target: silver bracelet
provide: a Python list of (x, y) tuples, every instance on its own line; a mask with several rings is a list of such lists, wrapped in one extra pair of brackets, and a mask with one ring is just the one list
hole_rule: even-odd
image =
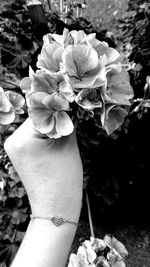
[(59, 226), (60, 226), (65, 223), (69, 223), (77, 226), (78, 224), (77, 222), (71, 221), (62, 217), (56, 216), (44, 217), (46, 216), (36, 216), (31, 214), (30, 216), (31, 220), (38, 219), (48, 220), (53, 222), (54, 225), (58, 227)]

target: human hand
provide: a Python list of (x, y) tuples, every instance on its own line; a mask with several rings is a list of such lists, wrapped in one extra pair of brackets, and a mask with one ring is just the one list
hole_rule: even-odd
[(7, 153), (22, 181), (25, 187), (30, 203), (32, 212), (34, 215), (47, 216), (55, 215), (64, 217), (76, 221), (78, 220), (80, 214), (82, 195), (83, 176), (82, 165), (77, 144), (75, 132), (69, 136), (55, 140), (39, 134), (33, 127), (30, 119), (27, 119), (6, 141), (4, 146)]

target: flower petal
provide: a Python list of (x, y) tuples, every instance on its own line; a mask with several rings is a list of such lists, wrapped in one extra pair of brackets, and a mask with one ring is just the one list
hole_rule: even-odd
[(108, 76), (108, 86), (106, 94), (107, 94), (110, 99), (110, 101), (113, 100), (115, 104), (116, 103), (124, 105), (129, 105), (131, 104), (129, 100), (130, 99), (133, 97), (133, 90), (130, 84), (129, 78), (129, 74), (128, 73), (124, 68), (121, 72), (110, 76), (110, 80)]
[(95, 251), (99, 250), (103, 251), (106, 247), (106, 244), (103, 239), (95, 238), (91, 237), (90, 239), (91, 241), (91, 245)]
[(59, 71), (60, 69), (60, 64), (62, 61), (62, 54), (64, 51), (65, 50), (61, 47), (58, 48), (58, 49), (54, 51), (53, 56), (55, 64), (57, 64), (58, 68)]
[(91, 44), (94, 49), (96, 49), (97, 45), (98, 47), (100, 43), (101, 45), (101, 43), (108, 47), (108, 44), (106, 42), (102, 42), (97, 39), (96, 38), (96, 33), (90, 33), (92, 34), (88, 34), (87, 37), (88, 42)]
[(11, 105), (5, 93), (1, 92), (3, 93), (0, 92), (0, 112), (9, 112), (10, 110)]
[(110, 47), (109, 46), (106, 50), (107, 64), (108, 65), (113, 62), (117, 60), (120, 56), (119, 52), (115, 49)]
[(28, 77), (23, 78), (20, 82), (20, 87), (24, 94), (26, 94), (30, 92), (31, 88), (31, 79)]
[(98, 55), (99, 58), (104, 55), (106, 55), (106, 65), (108, 65), (113, 62), (117, 60), (120, 56), (120, 54), (116, 49), (109, 47), (107, 43), (105, 42), (98, 41), (94, 36), (90, 36), (89, 34), (88, 39), (90, 43), (91, 43), (93, 47), (96, 51)]
[(106, 72), (105, 68), (99, 65), (98, 66), (95, 70), (94, 70), (87, 72), (85, 76), (84, 76), (82, 80), (79, 80), (74, 77), (70, 77), (70, 81), (72, 86), (74, 90), (75, 91), (79, 91), (79, 89), (84, 88), (94, 88), (99, 87), (105, 84), (106, 82)]
[(73, 44), (77, 45), (80, 44), (87, 44), (87, 37), (85, 33), (83, 32), (85, 31), (79, 30), (80, 31), (72, 30), (70, 33), (71, 36), (73, 40)]
[(110, 266), (115, 267), (126, 267), (126, 266), (123, 260), (119, 260), (117, 261), (113, 264)]
[(93, 264), (96, 258), (97, 258), (97, 254), (95, 252), (92, 247), (89, 247), (86, 249), (88, 260), (90, 263), (91, 264)]
[(29, 96), (28, 97), (28, 107), (37, 108), (35, 107), (39, 108), (37, 107), (43, 107), (44, 105), (42, 102), (43, 99), (48, 96), (48, 94), (44, 92), (36, 92), (38, 93), (34, 93)]
[(112, 105), (106, 105), (105, 108), (105, 115), (103, 125), (103, 127), (106, 131), (108, 135), (112, 134), (116, 129), (120, 127), (128, 113), (126, 110), (121, 107)]
[(83, 266), (88, 266), (89, 263), (86, 250), (83, 246), (81, 246), (78, 248), (77, 255), (78, 256), (80, 257), (80, 262), (82, 267), (82, 263), (85, 264)]
[(8, 112), (0, 112), (0, 124), (6, 125), (12, 123), (15, 119), (15, 112), (11, 110)]
[(74, 76), (80, 79), (84, 76), (85, 73), (97, 67), (98, 63), (98, 57), (97, 53), (91, 46), (85, 45), (81, 45), (71, 46), (69, 45), (65, 50), (63, 56), (63, 62), (69, 75), (72, 76)]
[(55, 34), (50, 34), (54, 41), (58, 43), (59, 45), (63, 46), (64, 40), (64, 36), (62, 35), (57, 34), (53, 33)]
[(0, 93), (4, 93), (4, 91), (2, 87), (0, 87)]
[(52, 34), (49, 33), (43, 36), (43, 46), (48, 46), (48, 45), (53, 43), (55, 41), (53, 37), (52, 38)]
[(52, 72), (56, 72), (60, 70), (60, 64), (62, 56), (63, 48), (58, 45), (59, 44), (54, 43), (47, 46), (43, 46), (41, 53), (38, 57), (37, 66), (39, 68), (48, 70)]
[(100, 42), (96, 42), (94, 45), (94, 48), (97, 52), (99, 57), (100, 57), (107, 54), (108, 48), (109, 48), (107, 43), (105, 42), (98, 41)]
[(33, 75), (33, 79), (32, 83), (34, 92), (44, 92), (50, 94), (51, 94), (58, 89), (58, 85), (57, 80), (54, 76), (49, 73), (47, 73), (43, 71), (38, 71)]
[(109, 263), (108, 262), (104, 256), (101, 256), (97, 257), (97, 265), (96, 266), (110, 267)]
[(48, 95), (44, 98), (43, 98), (42, 102), (47, 108), (52, 109), (56, 111), (58, 111), (69, 110), (70, 108), (69, 109), (69, 104), (67, 100), (63, 98), (56, 94), (57, 95)]
[(72, 121), (69, 116), (66, 112), (62, 111), (62, 112), (55, 113), (56, 123), (56, 130), (58, 133), (59, 134), (62, 136), (66, 136), (72, 133), (74, 128)]
[(110, 75), (116, 74), (121, 72), (122, 70), (122, 65), (119, 61), (118, 63), (113, 63), (107, 66), (106, 67), (106, 71), (108, 74), (108, 71)]
[(75, 254), (71, 253), (69, 261), (68, 267), (82, 267), (80, 263), (79, 257)]
[(16, 111), (17, 111), (21, 110), (25, 103), (25, 100), (23, 96), (17, 93), (11, 91), (7, 91), (6, 94), (11, 104)]
[(77, 95), (75, 100), (77, 104), (78, 104), (85, 109), (89, 110), (93, 110), (95, 108), (102, 107), (102, 101), (100, 91), (101, 90), (97, 89), (92, 88), (94, 89), (84, 88), (86, 89), (82, 89), (78, 94), (79, 95)]
[(114, 237), (112, 237), (111, 243), (113, 248), (123, 257), (124, 257), (128, 256), (128, 252), (123, 244)]
[(61, 95), (70, 102), (70, 103), (74, 101), (75, 97), (74, 91), (73, 90), (70, 84), (69, 80), (68, 75), (65, 75), (60, 72), (57, 74), (57, 78), (59, 85), (59, 94)]
[(34, 93), (28, 97), (29, 108), (28, 110), (29, 116), (31, 119), (34, 125), (35, 129), (39, 131), (40, 133), (45, 134), (51, 138), (57, 138), (70, 134), (73, 130), (73, 124), (69, 116), (64, 112), (61, 110), (69, 109), (69, 105), (68, 101), (56, 95), (49, 95), (43, 92), (37, 92), (39, 93)]
[(54, 125), (54, 121), (53, 112), (48, 109), (44, 108), (32, 108), (32, 107), (28, 109), (29, 116), (32, 121), (34, 126), (36, 130), (43, 134), (47, 134), (48, 133), (53, 129)]
[(54, 116), (54, 121), (55, 121), (53, 129), (48, 133), (46, 135), (50, 138), (57, 139), (63, 136), (59, 134), (56, 130), (56, 120)]

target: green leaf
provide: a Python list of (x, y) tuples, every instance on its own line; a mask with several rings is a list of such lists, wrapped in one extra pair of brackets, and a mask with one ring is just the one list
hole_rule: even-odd
[(0, 208), (0, 219), (2, 219), (6, 216), (11, 219), (11, 222), (15, 225), (19, 225), (17, 224), (23, 223), (27, 220), (28, 216), (29, 216), (27, 212), (28, 208), (19, 208), (15, 207), (14, 209), (6, 208), (7, 207), (3, 208)]
[(16, 232), (16, 236), (15, 240), (19, 242), (20, 243), (21, 243), (23, 239), (26, 232), (22, 232), (18, 231)]
[(0, 67), (0, 86), (4, 88), (11, 89), (15, 89), (17, 86), (19, 89), (20, 79), (15, 75), (17, 74), (15, 74), (11, 72), (11, 73), (5, 68), (1, 66)]
[(1, 0), (0, 3), (0, 11), (2, 12), (6, 10), (7, 6), (11, 4), (13, 1), (14, 0)]
[(0, 263), (4, 263), (5, 262), (7, 266), (9, 266), (13, 260), (15, 255), (16, 255), (17, 251), (19, 247), (18, 244), (12, 243), (8, 240), (4, 240), (6, 241), (0, 242)]
[(104, 123), (104, 128), (106, 131), (108, 135), (112, 134), (113, 132), (121, 126), (124, 121), (124, 120), (128, 113), (126, 110), (119, 106), (112, 106), (114, 105), (106, 107), (106, 111)]
[(11, 198), (13, 198), (17, 197), (18, 198), (22, 198), (26, 193), (25, 189), (23, 188), (25, 187), (16, 187), (12, 188), (12, 190), (8, 192), (8, 196)]
[(16, 225), (21, 224), (19, 223), (23, 223), (27, 220), (28, 216), (27, 212), (27, 208), (23, 208), (25, 209), (20, 209), (14, 210), (11, 214), (12, 219), (11, 222)]
[(9, 170), (8, 172), (12, 180), (13, 180), (17, 183), (20, 182), (20, 178), (14, 167), (15, 166), (11, 166), (10, 165)]

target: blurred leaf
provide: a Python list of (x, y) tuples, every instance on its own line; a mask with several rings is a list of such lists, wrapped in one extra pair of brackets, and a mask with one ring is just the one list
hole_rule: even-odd
[(3, 177), (6, 178), (10, 176), (5, 172), (4, 173), (1, 169), (0, 172), (0, 177)]
[(7, 240), (3, 241), (3, 242), (4, 243), (0, 242), (0, 261), (1, 263), (5, 262), (8, 267), (12, 261), (13, 261), (14, 257), (16, 254), (19, 247), (18, 244), (12, 243), (8, 240)]
[(5, 263), (1, 263), (0, 266), (1, 267), (7, 267)]
[(25, 187), (16, 187), (12, 188), (12, 190), (8, 192), (8, 196), (11, 198), (13, 198), (17, 197), (18, 198), (22, 198), (26, 193), (25, 189), (23, 188)]
[(0, 3), (0, 9), (1, 13), (3, 11), (5, 11), (6, 7), (6, 5), (8, 5), (14, 1), (12, 0), (1, 0)]
[(16, 89), (14, 88), (19, 87), (20, 81), (21, 80), (17, 78), (17, 76), (13, 73), (7, 72), (9, 71), (5, 68), (1, 66), (0, 69), (0, 86), (4, 88), (11, 89)]
[[(9, 54), (11, 59), (7, 64), (7, 68), (13, 72), (15, 68), (16, 69), (23, 69), (29, 65), (30, 62), (31, 64), (31, 56), (34, 52), (34, 48), (32, 45), (32, 48), (27, 50), (23, 48), (18, 39), (16, 43), (15, 42), (15, 47), (11, 48), (11, 50), (7, 51), (4, 49), (3, 53), (2, 54), (3, 63), (4, 62), (6, 55), (8, 58)], [(13, 57), (11, 57), (11, 56), (13, 52)], [(7, 55), (6, 53), (7, 52)]]
[(23, 232), (17, 231), (15, 240), (21, 243), (24, 237), (25, 233), (26, 232)]
[(13, 224), (17, 225), (21, 223), (23, 223), (27, 220), (28, 216), (27, 212), (27, 208), (23, 208), (25, 209), (18, 209), (13, 212), (12, 211), (11, 217), (12, 215), (12, 220), (11, 220)]
[(5, 215), (6, 216), (10, 218), (12, 223), (16, 225), (20, 224), (18, 223), (23, 223), (27, 220), (28, 216), (27, 210), (29, 209), (25, 208), (19, 208), (15, 207), (14, 209), (4, 208), (0, 208), (0, 219), (3, 219)]
[(16, 183), (20, 182), (20, 178), (14, 167), (15, 166), (10, 166), (8, 172), (12, 180), (13, 179)]
[(3, 177), (0, 176), (0, 190), (3, 190), (6, 184), (6, 182), (3, 178)]

